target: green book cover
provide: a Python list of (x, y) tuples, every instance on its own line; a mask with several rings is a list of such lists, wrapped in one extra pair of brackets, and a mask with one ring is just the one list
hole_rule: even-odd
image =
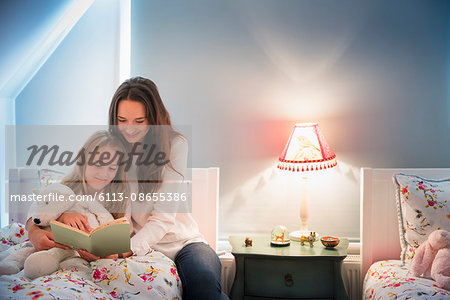
[(130, 225), (126, 218), (124, 217), (109, 222), (99, 226), (88, 233), (60, 222), (53, 220), (50, 224), (54, 239), (55, 242), (65, 245), (75, 249), (83, 249), (97, 256), (102, 257), (112, 254), (125, 253), (130, 251)]

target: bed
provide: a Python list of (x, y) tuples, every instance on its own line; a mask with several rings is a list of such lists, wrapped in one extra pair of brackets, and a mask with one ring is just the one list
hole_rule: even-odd
[[(438, 180), (446, 179), (447, 191), (450, 186), (448, 179), (450, 178), (450, 169), (381, 169), (363, 168), (361, 174), (361, 242), (362, 272), (365, 276), (363, 284), (363, 299), (450, 299), (450, 292), (444, 289), (439, 288), (433, 280), (413, 276), (408, 267), (408, 253), (410, 244), (402, 233), (407, 234), (408, 228), (399, 230), (399, 223), (404, 224), (406, 216), (398, 215), (396, 199), (397, 185), (393, 180), (393, 176), (400, 173), (419, 176), (417, 178), (434, 179), (433, 184), (439, 182)], [(446, 198), (442, 207), (448, 218), (448, 211), (450, 199)], [(449, 230), (448, 219), (443, 228)], [(400, 192), (405, 194), (409, 191), (405, 189)], [(399, 175), (401, 179), (405, 176)], [(420, 186), (416, 191), (420, 191)], [(415, 176), (409, 178), (416, 178)]]
[[(30, 280), (23, 276), (23, 270), (15, 275), (6, 275), (0, 276), (0, 299), (140, 299), (144, 298), (155, 299), (181, 299), (182, 289), (181, 282), (173, 262), (156, 250), (143, 257), (134, 256), (126, 259), (105, 259), (94, 261), (85, 268), (73, 269), (62, 269), (50, 275)], [(192, 213), (198, 224), (200, 230), (212, 248), (216, 250), (217, 240), (217, 206), (219, 182), (219, 168), (194, 168), (192, 172)], [(33, 189), (39, 188), (42, 183), (48, 184), (59, 181), (63, 174), (51, 170), (15, 169), (10, 171), (9, 182), (9, 194), (26, 194)], [(28, 244), (28, 238), (24, 228), (25, 214), (10, 207), (10, 224), (0, 229), (0, 260), (11, 252)]]

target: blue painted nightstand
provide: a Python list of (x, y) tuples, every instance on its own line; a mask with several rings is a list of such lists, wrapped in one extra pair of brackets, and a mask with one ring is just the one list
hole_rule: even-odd
[(291, 241), (291, 246), (279, 248), (270, 246), (270, 238), (265, 236), (253, 237), (253, 247), (244, 247), (245, 236), (231, 236), (229, 240), (232, 247), (232, 252), (236, 260), (236, 274), (231, 293), (231, 300), (280, 299), (348, 299), (341, 275), (342, 262), (347, 255), (348, 239), (342, 239), (337, 247), (330, 249), (326, 248), (317, 240), (312, 248), (307, 245), (301, 246), (299, 242)]

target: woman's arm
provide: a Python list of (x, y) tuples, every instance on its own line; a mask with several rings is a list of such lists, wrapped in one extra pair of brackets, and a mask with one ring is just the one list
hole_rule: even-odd
[[(131, 239), (131, 248), (134, 253), (138, 255), (144, 255), (154, 245), (158, 243), (172, 228), (175, 224), (175, 219), (178, 208), (179, 201), (157, 201), (153, 203), (153, 211), (147, 219), (145, 224)], [(186, 180), (187, 168), (187, 164), (188, 144), (185, 138), (178, 137), (171, 143), (171, 163), (176, 172), (167, 166), (163, 173), (163, 181), (157, 193), (162, 193), (167, 196), (168, 193), (181, 193), (186, 192), (185, 185), (182, 181)], [(145, 213), (132, 209), (133, 214)], [(135, 205), (141, 205), (146, 203), (135, 203)], [(183, 174), (184, 179), (179, 173)], [(177, 181), (180, 183), (173, 183)]]
[[(32, 220), (32, 217), (39, 211), (38, 206), (41, 203), (36, 201), (31, 204), (28, 211), (26, 224), (25, 225), (25, 229), (27, 230), (30, 241), (33, 245), (38, 251), (47, 250), (51, 248), (56, 247), (67, 249), (68, 247), (54, 242), (53, 236), (51, 232), (43, 229), (35, 224)], [(53, 192), (59, 192), (61, 189), (59, 184), (52, 184), (45, 188), (42, 192), (42, 194)], [(67, 187), (63, 186), (63, 188), (71, 190)]]
[(30, 241), (36, 249), (37, 251), (46, 250), (50, 249), (54, 247), (58, 247), (64, 249), (68, 249), (68, 247), (54, 242), (52, 233), (43, 229), (42, 229), (33, 223), (30, 217), (26, 223), (25, 227), (28, 233), (28, 238), (29, 236)]

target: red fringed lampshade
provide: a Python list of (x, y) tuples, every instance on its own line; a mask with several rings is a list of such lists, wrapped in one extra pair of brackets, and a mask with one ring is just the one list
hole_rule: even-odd
[(296, 172), (302, 172), (320, 170), (331, 168), (337, 165), (336, 156), (322, 134), (317, 123), (300, 123), (296, 124), (282, 153), (279, 158), (278, 166), (277, 167), (282, 170)]

